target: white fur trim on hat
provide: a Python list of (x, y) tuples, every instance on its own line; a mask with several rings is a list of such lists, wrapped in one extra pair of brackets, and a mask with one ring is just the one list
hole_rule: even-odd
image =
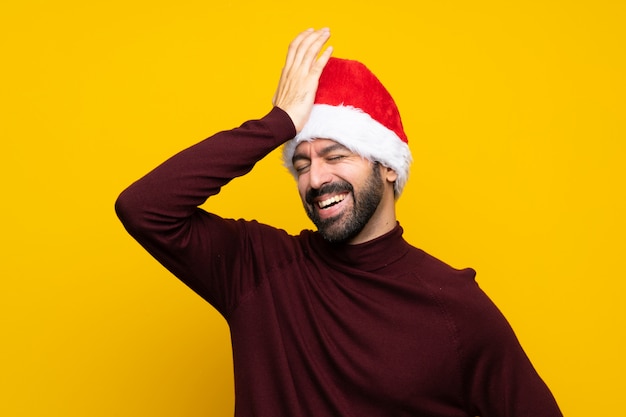
[(330, 139), (342, 144), (352, 151), (371, 161), (378, 162), (396, 172), (398, 177), (394, 185), (395, 197), (399, 197), (408, 179), (409, 171), (412, 158), (408, 145), (393, 132), (364, 112), (351, 106), (334, 106), (323, 104), (315, 104), (309, 119), (302, 131), (284, 145), (283, 154), (284, 164), (296, 178), (297, 176), (292, 161), (295, 149), (299, 143), (319, 139)]

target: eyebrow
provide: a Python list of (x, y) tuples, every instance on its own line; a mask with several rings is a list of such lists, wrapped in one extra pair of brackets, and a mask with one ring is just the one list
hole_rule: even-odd
[[(323, 148), (319, 152), (319, 156), (323, 157), (337, 150), (341, 150), (350, 151), (347, 147), (339, 143), (335, 143)], [(301, 153), (295, 153), (292, 159), (292, 164), (300, 160), (310, 160), (309, 157)]]

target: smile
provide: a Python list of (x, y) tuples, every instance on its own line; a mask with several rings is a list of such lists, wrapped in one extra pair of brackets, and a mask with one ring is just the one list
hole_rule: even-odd
[(325, 209), (330, 207), (344, 200), (345, 199), (347, 194), (339, 194), (341, 195), (336, 195), (321, 201), (318, 201), (317, 204), (320, 209)]

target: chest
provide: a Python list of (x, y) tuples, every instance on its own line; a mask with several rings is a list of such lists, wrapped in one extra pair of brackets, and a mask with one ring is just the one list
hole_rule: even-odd
[[(253, 343), (274, 344), (272, 351), (284, 356), (290, 379), (299, 391), (335, 396), (334, 400), (362, 404), (375, 403), (400, 404), (404, 407), (419, 406), (422, 401), (447, 396), (456, 390), (450, 387), (460, 384), (454, 326), (443, 305), (440, 296), (420, 283), (419, 277), (409, 274), (394, 277), (366, 274), (353, 275), (301, 269), (288, 276), (273, 277), (251, 303), (264, 304), (253, 310), (268, 312), (267, 319), (256, 325), (269, 327), (260, 333), (267, 339)], [(270, 334), (275, 340), (268, 340)]]

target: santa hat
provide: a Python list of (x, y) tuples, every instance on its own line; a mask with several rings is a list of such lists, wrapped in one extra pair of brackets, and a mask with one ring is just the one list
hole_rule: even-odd
[(319, 80), (319, 85), (310, 118), (301, 132), (285, 144), (283, 151), (283, 161), (295, 177), (292, 161), (296, 146), (303, 141), (312, 141), (320, 138), (331, 139), (342, 144), (352, 151), (369, 160), (379, 162), (383, 165), (393, 169), (398, 175), (394, 188), (396, 199), (400, 195), (408, 179), (409, 169), (412, 159), (398, 109), (392, 97), (382, 84), (371, 71), (358, 61), (335, 58), (330, 58)]

